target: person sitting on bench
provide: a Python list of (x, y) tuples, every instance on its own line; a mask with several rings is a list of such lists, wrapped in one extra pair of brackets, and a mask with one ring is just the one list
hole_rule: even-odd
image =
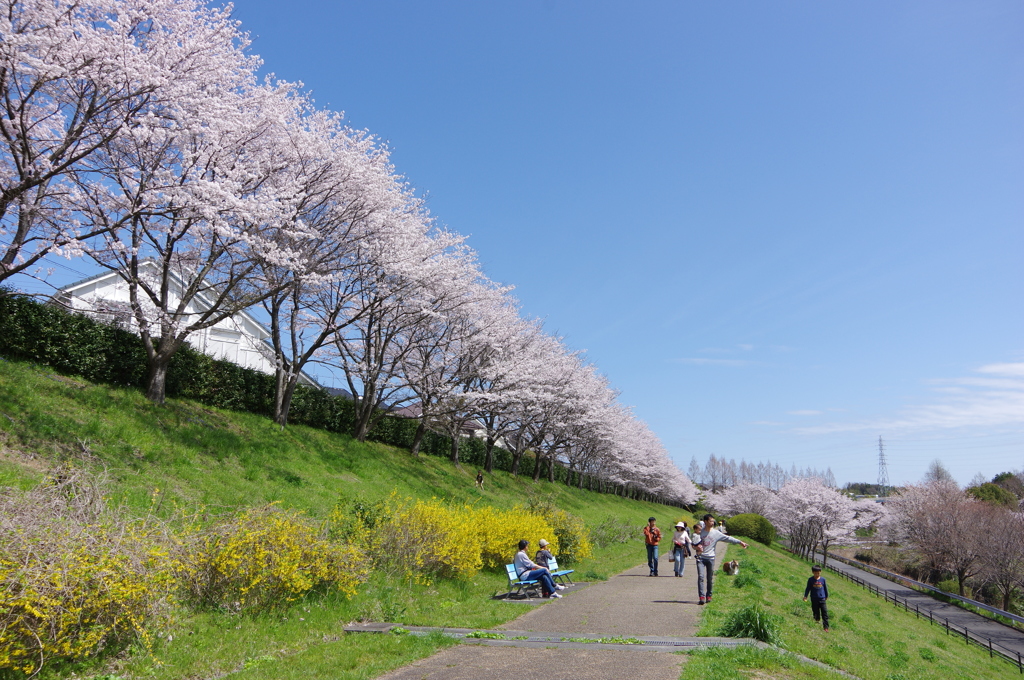
[(556, 586), (551, 577), (549, 570), (533, 562), (528, 556), (526, 552), (529, 542), (525, 539), (518, 542), (519, 551), (516, 555), (513, 562), (518, 577), (521, 581), (536, 580), (540, 582), (544, 597), (560, 598), (562, 596), (555, 591), (563, 589), (563, 586)]

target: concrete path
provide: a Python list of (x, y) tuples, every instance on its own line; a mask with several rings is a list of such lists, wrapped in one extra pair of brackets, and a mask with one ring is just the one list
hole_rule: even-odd
[[(698, 604), (695, 563), (692, 558), (686, 560), (683, 578), (674, 577), (671, 564), (663, 554), (659, 562), (659, 578), (649, 577), (647, 563), (577, 591), (571, 588), (562, 591), (563, 599), (548, 602), (501, 626), (502, 630), (541, 633), (605, 635), (619, 637), (692, 637), (696, 635), (701, 608)], [(536, 676), (551, 680), (607, 680), (640, 675), (647, 680), (679, 680), (686, 657), (682, 655), (658, 653), (654, 647), (627, 649), (579, 649), (561, 645), (557, 649), (463, 643), (383, 676), (380, 680), (520, 680), (525, 676)], [(718, 563), (724, 562), (723, 544), (719, 543)], [(643, 558), (643, 545), (638, 548), (638, 557)]]
[(648, 636), (695, 637), (700, 615), (696, 581), (696, 567), (693, 558), (684, 560), (684, 574), (680, 579), (673, 576), (672, 564), (663, 555), (659, 561), (659, 577), (649, 577), (646, 563), (612, 577), (608, 581), (594, 584), (578, 592), (563, 591), (564, 598), (534, 609), (498, 628), (509, 630), (599, 634), (613, 636)]
[(970, 636), (986, 647), (990, 640), (996, 649), (1002, 647), (1004, 652), (1024, 659), (1024, 632), (1020, 631), (954, 605), (943, 602), (916, 590), (867, 571), (830, 559), (827, 564), (829, 569), (851, 575), (879, 590), (888, 592), (890, 598), (897, 597), (901, 602), (906, 601), (911, 612), (918, 611), (919, 615), (941, 624), (947, 619), (952, 629), (962, 637), (965, 627), (970, 631)]

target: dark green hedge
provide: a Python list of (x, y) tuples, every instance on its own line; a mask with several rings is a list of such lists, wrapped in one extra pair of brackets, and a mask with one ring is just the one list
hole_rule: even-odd
[(771, 545), (776, 535), (776, 530), (768, 519), (758, 514), (748, 513), (735, 516), (727, 520), (727, 528), (729, 535), (746, 537), (766, 545)]
[[(144, 388), (147, 380), (147, 358), (141, 338), (129, 331), (51, 306), (43, 305), (23, 296), (8, 294), (0, 288), (0, 357), (30, 361), (51, 367), (59, 373), (81, 376), (89, 381), (125, 387)], [(167, 376), (167, 395), (173, 397), (192, 399), (211, 406), (273, 417), (274, 377), (255, 370), (244, 368), (225, 360), (216, 360), (186, 345), (173, 356)], [(334, 397), (319, 389), (299, 386), (294, 395), (288, 422), (351, 435), (355, 428), (354, 406), (351, 401)], [(385, 416), (370, 433), (368, 439), (410, 449), (418, 424), (414, 419)], [(483, 467), (486, 443), (479, 439), (463, 439), (460, 443), (460, 460), (470, 466)], [(420, 450), (429, 455), (450, 456), (450, 438), (428, 430)], [(495, 446), (494, 468), (507, 471), (511, 470), (512, 454)], [(533, 458), (523, 458), (520, 474), (533, 475)], [(556, 479), (564, 482), (566, 471), (560, 465), (556, 469)]]

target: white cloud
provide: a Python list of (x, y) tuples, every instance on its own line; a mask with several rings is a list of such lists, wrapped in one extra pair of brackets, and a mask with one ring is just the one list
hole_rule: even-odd
[(787, 412), (789, 415), (802, 416), (810, 416), (821, 415), (823, 411), (815, 410), (795, 410)]
[(930, 381), (934, 386), (937, 399), (934, 403), (912, 406), (897, 416), (869, 421), (846, 423), (831, 423), (810, 427), (798, 428), (796, 432), (807, 434), (822, 434), (861, 431), (886, 431), (933, 430), (972, 427), (1024, 426), (1024, 363), (992, 364), (980, 367), (977, 372), (997, 377), (971, 377)]
[(695, 357), (691, 358), (682, 358), (674, 359), (673, 362), (694, 365), (722, 366), (735, 367), (739, 367), (748, 365), (752, 362), (746, 360), (730, 359), (717, 359), (702, 357)]
[(978, 372), (987, 373), (1012, 377), (1024, 378), (1024, 363), (1002, 363), (998, 364), (989, 364), (978, 369)]

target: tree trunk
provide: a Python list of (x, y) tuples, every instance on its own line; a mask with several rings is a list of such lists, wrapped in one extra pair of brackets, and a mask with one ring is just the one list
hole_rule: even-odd
[(455, 433), (451, 438), (451, 446), (450, 450), (451, 452), (450, 459), (457, 467), (459, 464), (459, 441), (460, 437), (458, 433)]
[(487, 473), (491, 473), (493, 470), (493, 451), (495, 444), (495, 439), (489, 435), (486, 439), (485, 450), (485, 459), (484, 468)]
[(513, 450), (513, 456), (511, 470), (511, 474), (515, 477), (519, 475), (520, 465), (521, 460), (524, 452), (517, 450)]
[(165, 360), (156, 357), (150, 361), (146, 398), (152, 402), (159, 405), (164, 404), (166, 395), (166, 381), (169, 363), (169, 358)]
[(161, 405), (165, 402), (167, 377), (170, 361), (183, 342), (173, 337), (169, 339), (165, 337), (160, 339), (158, 344), (154, 347), (151, 340), (143, 338), (147, 345), (147, 355), (149, 366), (149, 375), (147, 385), (146, 398), (156, 404)]
[(283, 427), (287, 424), (290, 408), (298, 380), (298, 374), (286, 377), (282, 370), (278, 369), (278, 389), (275, 390), (275, 408), (274, 419), (275, 423)]
[(414, 436), (414, 439), (410, 451), (412, 455), (418, 457), (419, 455), (421, 445), (425, 435), (426, 429), (425, 420), (421, 418)]
[(539, 481), (540, 477), (541, 469), (541, 460), (538, 454), (535, 451), (534, 458), (534, 462), (533, 481), (535, 482)]
[(548, 481), (553, 484), (555, 480), (555, 471), (554, 473), (555, 459), (553, 452), (548, 459)]

